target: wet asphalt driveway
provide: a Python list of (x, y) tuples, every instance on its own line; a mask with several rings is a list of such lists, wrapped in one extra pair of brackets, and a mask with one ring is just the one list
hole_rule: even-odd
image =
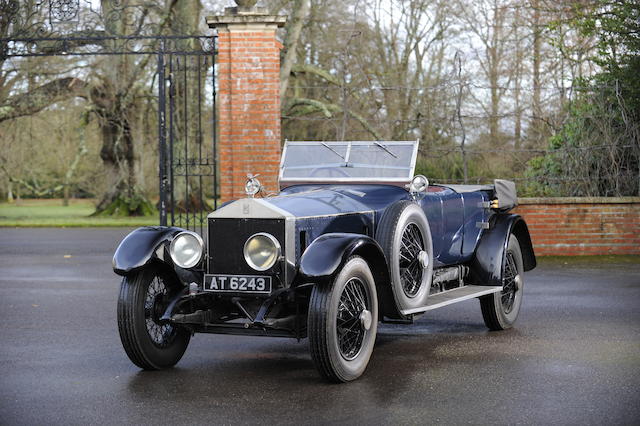
[(0, 424), (299, 424), (314, 423), (387, 424), (463, 423), (484, 424), (638, 424), (640, 420), (640, 261), (609, 264), (546, 262), (526, 276), (524, 304), (516, 328), (505, 332), (488, 332), (483, 324), (478, 302), (473, 300), (434, 311), (411, 326), (382, 326), (371, 362), (364, 377), (348, 385), (330, 385), (319, 379), (307, 350), (307, 341), (253, 337), (196, 335), (178, 367), (163, 372), (142, 372), (129, 362), (120, 344), (116, 323), (116, 299), (120, 280), (110, 271), (111, 253), (126, 231), (121, 229), (0, 229)]

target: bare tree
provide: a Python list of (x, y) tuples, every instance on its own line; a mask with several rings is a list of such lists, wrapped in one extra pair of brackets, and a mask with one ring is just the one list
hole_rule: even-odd
[(448, 44), (445, 40), (449, 36), (451, 10), (448, 2), (437, 0), (427, 0), (403, 2), (397, 8), (387, 9), (385, 2), (377, 0), (368, 5), (370, 28), (363, 38), (372, 42), (367, 43), (371, 51), (363, 48), (357, 52), (362, 69), (367, 71), (368, 82), (375, 88), (376, 98), (381, 99), (383, 103), (377, 107), (378, 122), (386, 127), (386, 137), (392, 139), (410, 139), (421, 138), (433, 141), (444, 137), (441, 126), (448, 103), (445, 93), (452, 94), (451, 87), (446, 80), (446, 74), (451, 71), (447, 66), (447, 62), (452, 60), (455, 52), (452, 48), (446, 57)]
[[(338, 2), (312, 2), (309, 24), (302, 33), (301, 41), (304, 51), (301, 55), (305, 60), (292, 68), (294, 78), (290, 83), (283, 109), (286, 120), (285, 131), (291, 131), (294, 122), (299, 130), (305, 121), (323, 117), (334, 124), (329, 128), (333, 138), (355, 138), (396, 139), (426, 137), (442, 138), (442, 116), (439, 106), (449, 101), (442, 95), (446, 85), (444, 78), (447, 68), (447, 59), (445, 37), (449, 21), (446, 1), (424, 0), (411, 2), (403, 2), (390, 8), (383, 1), (361, 1), (350, 7)], [(318, 133), (319, 126), (307, 126), (307, 137)]]
[[(9, 40), (29, 36), (38, 22), (44, 19), (39, 8), (34, 1), (0, 0), (0, 122), (34, 114), (58, 102), (78, 96), (86, 97), (86, 83), (79, 79), (67, 76), (58, 78), (54, 76), (39, 84), (32, 77), (37, 74), (33, 72), (28, 76), (17, 66), (9, 61)], [(29, 90), (23, 90), (26, 85)], [(44, 69), (39, 70), (43, 73)]]
[(472, 3), (460, 2), (460, 17), (471, 36), (469, 40), (482, 76), (478, 86), (489, 91), (488, 100), (481, 89), (474, 97), (486, 115), (490, 143), (495, 146), (501, 143), (500, 126), (503, 98), (512, 80), (512, 76), (507, 67), (507, 59), (511, 52), (511, 42), (515, 28), (509, 24), (511, 5), (504, 0), (480, 0)]

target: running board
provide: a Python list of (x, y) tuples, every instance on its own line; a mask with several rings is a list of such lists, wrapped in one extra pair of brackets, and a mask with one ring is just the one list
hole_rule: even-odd
[(469, 285), (466, 286), (428, 296), (426, 306), (404, 310), (401, 311), (403, 315), (407, 315), (419, 313), (435, 309), (455, 303), (489, 294), (495, 293), (502, 290), (502, 286), (487, 286)]

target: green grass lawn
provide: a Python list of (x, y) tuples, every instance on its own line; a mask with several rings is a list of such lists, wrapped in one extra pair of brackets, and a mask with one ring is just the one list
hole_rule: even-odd
[(89, 217), (95, 210), (93, 200), (71, 200), (69, 206), (63, 206), (60, 199), (30, 199), (12, 203), (0, 203), (0, 227), (108, 227), (157, 225), (159, 221), (158, 216), (132, 217)]

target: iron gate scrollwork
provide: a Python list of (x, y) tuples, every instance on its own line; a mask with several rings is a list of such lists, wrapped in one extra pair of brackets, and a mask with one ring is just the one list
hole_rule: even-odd
[[(6, 38), (0, 39), (0, 63), (10, 63), (12, 67), (29, 67), (29, 57), (91, 57), (114, 55), (136, 55), (134, 61), (143, 62), (142, 57), (156, 56), (155, 74), (147, 67), (154, 79), (147, 83), (156, 96), (158, 125), (159, 202), (160, 224), (179, 226), (198, 232), (205, 237), (206, 215), (217, 206), (218, 191), (216, 154), (216, 93), (215, 74), (216, 36), (167, 35), (155, 24), (139, 26), (133, 34), (117, 34), (110, 31), (125, 12), (133, 13), (135, 8), (147, 6), (114, 1), (110, 12), (105, 15), (89, 0), (41, 0), (27, 5), (16, 0), (10, 0), (2, 5), (2, 13), (7, 15), (12, 27)], [(147, 61), (150, 66), (154, 67), (154, 61)]]

